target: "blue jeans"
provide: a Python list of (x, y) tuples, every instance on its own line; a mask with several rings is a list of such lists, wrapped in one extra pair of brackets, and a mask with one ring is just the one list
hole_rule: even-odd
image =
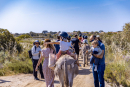
[[(93, 63), (98, 66), (100, 59), (93, 56), (92, 56), (90, 60), (90, 64), (94, 64)], [(94, 62), (95, 60), (95, 64)]]
[[(105, 87), (104, 77), (105, 65), (106, 64), (102, 65), (98, 65), (98, 67), (97, 71), (94, 71), (95, 66), (93, 64), (93, 71), (94, 83), (95, 87), (100, 87)], [(99, 82), (100, 82), (100, 86), (99, 86)]]

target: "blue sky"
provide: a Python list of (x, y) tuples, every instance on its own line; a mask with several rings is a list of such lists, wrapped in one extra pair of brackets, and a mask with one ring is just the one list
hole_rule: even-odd
[(121, 31), (126, 22), (127, 23), (130, 22), (130, 0), (0, 0), (0, 28), (8, 29), (10, 32), (15, 33), (27, 33), (31, 31), (35, 32), (40, 33), (44, 30), (53, 31), (64, 31), (71, 32), (75, 30), (76, 31), (80, 30), (81, 31), (87, 31), (89, 32), (102, 30), (106, 32), (111, 31)]

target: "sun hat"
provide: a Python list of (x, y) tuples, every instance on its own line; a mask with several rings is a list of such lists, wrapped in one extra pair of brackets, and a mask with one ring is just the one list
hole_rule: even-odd
[(36, 44), (34, 43), (39, 43), (40, 46), (40, 44), (39, 40), (35, 40), (33, 44), (34, 45)]
[(34, 42), (36, 42), (40, 43), (39, 40), (35, 40)]

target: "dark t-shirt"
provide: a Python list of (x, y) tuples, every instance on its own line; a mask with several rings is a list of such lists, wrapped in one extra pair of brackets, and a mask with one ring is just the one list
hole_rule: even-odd
[(74, 44), (74, 48), (76, 49), (77, 48), (78, 50), (79, 46), (79, 39), (75, 38), (72, 39), (72, 44)]
[[(58, 53), (60, 48), (61, 47), (57, 44), (54, 44), (54, 45), (56, 49), (56, 53)], [(61, 40), (56, 40), (56, 42), (59, 42)]]

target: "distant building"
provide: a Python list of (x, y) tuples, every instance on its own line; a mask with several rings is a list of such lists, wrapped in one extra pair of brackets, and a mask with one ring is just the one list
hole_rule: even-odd
[(47, 34), (48, 32), (49, 31), (45, 30), (41, 32), (44, 34)]

